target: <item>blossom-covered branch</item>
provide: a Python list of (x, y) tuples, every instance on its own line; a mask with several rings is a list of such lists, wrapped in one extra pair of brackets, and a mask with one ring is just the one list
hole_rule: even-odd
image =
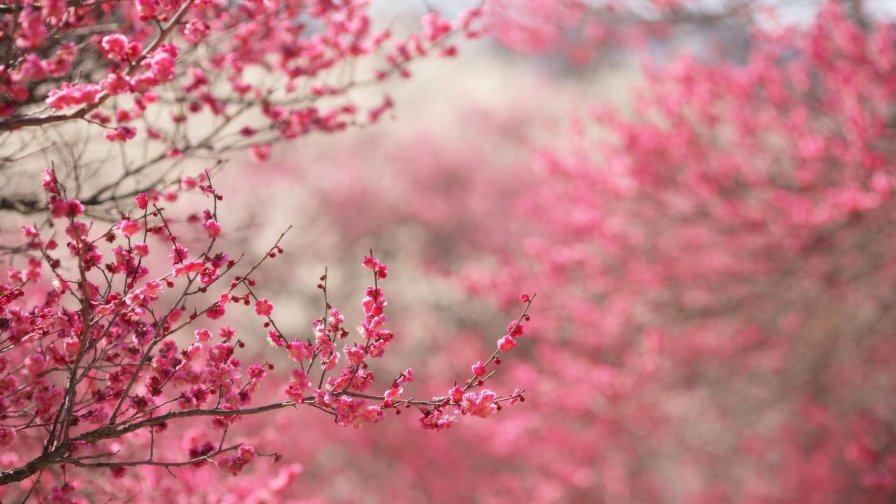
[[(239, 275), (233, 275), (242, 261), (219, 249), (220, 226), (217, 203), (222, 199), (207, 175), (183, 181), (185, 196), (192, 191), (212, 202), (199, 218), (176, 221), (159, 194), (138, 194), (134, 208), (111, 227), (89, 226), (82, 203), (71, 197), (50, 168), (42, 178), (54, 227), (64, 227), (65, 247), (33, 226), (25, 226), (27, 267), (8, 271), (11, 283), (2, 285), (0, 296), (0, 445), (15, 452), (21, 464), (0, 472), (0, 486), (36, 478), (47, 483), (56, 480), (49, 472), (56, 466), (109, 469), (118, 478), (130, 467), (145, 465), (173, 468), (213, 463), (225, 472), (237, 474), (258, 455), (248, 443), (225, 444), (228, 429), (243, 417), (306, 405), (333, 415), (337, 424), (358, 427), (382, 421), (385, 410), (417, 406), (424, 428), (446, 428), (456, 420), (446, 410), (485, 417), (501, 408), (501, 403), (522, 401), (522, 390), (503, 396), (489, 390), (471, 391), (487, 379), (475, 365), (476, 378), (428, 401), (402, 397), (402, 385), (414, 380), (414, 372), (408, 367), (380, 394), (370, 392), (377, 382), (367, 359), (381, 359), (395, 335), (385, 327), (387, 299), (379, 283), (387, 277), (388, 268), (371, 254), (362, 262), (373, 274), (373, 285), (366, 290), (358, 342), (353, 343), (340, 312), (326, 301), (327, 276), (320, 277), (326, 313), (314, 322), (311, 338), (289, 337), (275, 323), (273, 302), (258, 295), (260, 287), (252, 276), (261, 266), (285, 253), (280, 244), (285, 231), (261, 258)], [(247, 343), (230, 326), (220, 325), (216, 335), (203, 322), (220, 324), (227, 312), (242, 306), (253, 306), (267, 333), (267, 341), (295, 364), (282, 399), (256, 405), (258, 387), (274, 365), (268, 362), (244, 363), (238, 355)], [(189, 418), (208, 418), (208, 435), (218, 430), (218, 442), (197, 439), (184, 455), (155, 449), (166, 430)], [(531, 299), (524, 295), (526, 307), (497, 345), (505, 352), (521, 333)], [(486, 363), (500, 364), (496, 351)], [(123, 440), (149, 437), (147, 444)], [(196, 327), (189, 341), (184, 334), (189, 327)]]

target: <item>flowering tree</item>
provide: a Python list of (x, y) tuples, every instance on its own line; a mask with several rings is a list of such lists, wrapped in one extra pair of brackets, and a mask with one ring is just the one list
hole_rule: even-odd
[[(547, 148), (526, 136), (526, 125), (549, 113), (552, 103), (524, 98), (493, 122), (474, 116), (486, 130), (452, 139), (443, 129), (417, 134), (403, 144), (378, 148), (400, 183), (388, 194), (402, 203), (375, 215), (384, 222), (359, 224), (345, 214), (334, 219), (349, 236), (417, 225), (429, 230), (424, 256), (456, 277), (463, 270), (466, 290), (506, 308), (515, 300), (516, 285), (538, 290), (544, 308), (528, 331), (533, 335), (526, 365), (515, 367), (515, 377), (535, 392), (524, 410), (485, 429), (453, 432), (451, 440), (414, 438), (418, 450), (403, 450), (407, 437), (364, 437), (367, 454), (392, 453), (387, 461), (372, 455), (350, 468), (359, 481), (376, 481), (377, 465), (388, 465), (387, 474), (413, 474), (414, 480), (387, 480), (375, 493), (398, 502), (477, 500), (483, 502), (891, 502), (894, 498), (896, 458), (893, 359), (893, 192), (894, 28), (889, 22), (865, 23), (837, 2), (828, 2), (807, 25), (764, 24), (755, 28), (746, 62), (684, 56), (651, 68), (628, 108), (595, 107), (573, 121), (566, 139)], [(530, 158), (502, 156), (505, 144), (544, 147)], [(563, 88), (542, 88), (538, 96), (565, 96)], [(379, 196), (359, 192), (375, 185), (360, 181), (355, 190), (370, 201)], [(367, 158), (356, 169), (360, 178), (370, 169)], [(347, 153), (333, 164), (347, 166)], [(460, 114), (464, 129), (473, 121)]]
[[(541, 393), (580, 384), (574, 397), (564, 397), (550, 428), (576, 434), (566, 442), (532, 423), (529, 438), (575, 443), (581, 438), (598, 440), (591, 449), (569, 450), (563, 465), (569, 487), (555, 491), (573, 501), (585, 495), (623, 501), (787, 502), (890, 501), (896, 488), (892, 386), (893, 345), (892, 284), (893, 119), (896, 34), (891, 23), (862, 24), (837, 2), (827, 2), (811, 26), (755, 29), (747, 62), (743, 65), (685, 57), (648, 73), (649, 88), (633, 102), (630, 115), (597, 106), (592, 115), (600, 131), (590, 136), (584, 120), (573, 122), (570, 148), (541, 152), (539, 179), (518, 201), (519, 216), (531, 232), (520, 248), (498, 252), (504, 266), (491, 284), (477, 273), (468, 284), (478, 292), (504, 291), (515, 281), (538, 287), (550, 301), (538, 330)], [(555, 468), (552, 461), (532, 472), (534, 482)], [(528, 448), (548, 452), (550, 446)]]
[[(257, 160), (268, 157), (271, 142), (376, 122), (393, 104), (388, 96), (367, 106), (349, 97), (349, 91), (397, 76), (409, 77), (411, 61), (430, 55), (453, 56), (455, 35), (476, 36), (481, 7), (470, 9), (453, 22), (430, 10), (422, 19), (422, 30), (400, 38), (389, 29), (374, 29), (367, 0), (338, 2), (328, 0), (267, 2), (155, 1), (130, 2), (13, 2), (0, 8), (0, 22), (3, 32), (0, 84), (0, 130), (3, 134), (2, 171), (14, 171), (22, 158), (37, 151), (54, 152), (60, 178), (78, 180), (76, 197), (88, 207), (130, 200), (136, 194), (172, 183), (170, 172), (189, 155), (220, 161), (227, 153), (248, 149)], [(30, 213), (43, 207), (42, 197), (4, 194), (0, 208)], [(80, 142), (89, 142), (99, 131), (112, 144), (140, 140), (141, 149), (77, 148)], [(119, 165), (100, 182), (84, 176), (114, 155)], [(75, 123), (57, 138), (44, 127)]]
[[(386, 297), (379, 283), (387, 278), (388, 268), (370, 254), (362, 262), (374, 277), (364, 295), (358, 339), (352, 338), (341, 313), (328, 302), (326, 272), (320, 277), (321, 313), (307, 338), (285, 333), (276, 326), (273, 305), (254, 278), (259, 268), (285, 253), (278, 240), (255, 262), (223, 246), (218, 204), (224, 197), (213, 187), (210, 174), (233, 152), (247, 149), (256, 160), (267, 158), (272, 142), (376, 122), (393, 104), (388, 97), (368, 108), (355, 104), (348, 91), (398, 75), (409, 77), (408, 63), (429, 54), (454, 55), (454, 35), (474, 36), (478, 6), (450, 22), (433, 10), (424, 15), (422, 31), (390, 44), (390, 30), (374, 31), (366, 2), (159, 2), (15, 2), (0, 6), (3, 64), (0, 79), (1, 171), (24, 190), (1, 195), (0, 208), (22, 227), (18, 240), (7, 236), (7, 276), (0, 293), (0, 498), (78, 502), (117, 495), (105, 478), (85, 477), (91, 470), (126, 479), (129, 469), (160, 468), (189, 475), (209, 464), (235, 476), (258, 457), (281, 458), (276, 452), (256, 451), (250, 439), (230, 440), (227, 435), (240, 419), (275, 410), (307, 406), (329, 414), (338, 425), (358, 427), (379, 422), (387, 411), (415, 408), (423, 429), (447, 430), (461, 414), (488, 418), (506, 404), (524, 400), (520, 389), (505, 395), (481, 388), (522, 333), (531, 297), (521, 296), (525, 307), (487, 357), (473, 365), (471, 376), (429, 399), (409, 398), (402, 388), (415, 378), (409, 367), (383, 386), (377, 384), (370, 360), (382, 358), (394, 335), (386, 326)], [(278, 357), (256, 363), (246, 345), (252, 336), (238, 334), (224, 321), (239, 305), (251, 306)], [(277, 359), (290, 362), (286, 389), (262, 385)], [(40, 154), (46, 163), (37, 192), (22, 181)], [(186, 425), (205, 425), (181, 446), (168, 435), (173, 430), (179, 441)], [(208, 164), (198, 175), (181, 175), (187, 158)], [(370, 75), (358, 75), (353, 66), (364, 63)]]
[[(222, 127), (208, 150), (189, 140), (213, 113), (206, 104), (195, 115), (171, 88), (176, 79), (154, 88), (159, 100), (149, 105), (167, 114), (150, 128), (171, 128), (162, 139), (152, 139), (143, 118), (125, 124), (138, 129), (134, 140), (119, 142), (117, 123), (89, 125), (110, 132), (112, 152), (125, 168), (113, 179), (84, 178), (98, 160), (75, 165), (77, 149), (60, 154), (40, 193), (7, 199), (18, 212), (49, 212), (45, 221), (25, 224), (25, 246), (17, 249), (3, 299), (0, 397), (4, 476), (33, 474), (0, 490), (4, 499), (30, 495), (61, 500), (213, 500), (256, 503), (315, 496), (338, 502), (892, 502), (896, 485), (893, 312), (893, 130), (896, 29), (862, 15), (859, 2), (827, 2), (810, 24), (790, 26), (759, 18), (764, 2), (569, 2), (509, 1), (486, 13), (492, 35), (517, 49), (538, 52), (566, 49), (579, 61), (610, 47), (660, 39), (675, 27), (740, 26), (750, 35), (742, 59), (683, 56), (650, 68), (630, 107), (578, 109), (565, 141), (533, 139), (529, 126), (551, 115), (564, 87), (537, 89), (495, 116), (458, 117), (488, 127), (474, 138), (424, 130), (401, 142), (392, 135), (334, 152), (332, 165), (307, 167), (309, 186), (339, 169), (334, 188), (314, 185), (311, 205), (344, 240), (324, 244), (335, 250), (415, 225), (428, 231), (420, 258), (476, 296), (435, 317), (422, 354), (431, 370), (483, 358), (456, 387), (404, 371), (403, 361), (383, 374), (376, 356), (402, 330), (382, 318), (384, 267), (371, 254), (364, 262), (375, 278), (363, 297), (360, 339), (344, 338), (342, 316), (327, 305), (334, 285), (321, 278), (322, 300), (310, 338), (294, 337), (277, 318), (288, 312), (260, 279), (265, 268), (286, 270), (278, 242), (255, 262), (223, 247), (217, 190), (208, 175), (179, 177), (186, 156), (213, 166), (232, 148), (251, 148), (262, 159), (284, 123), (266, 115), (266, 103), (284, 107), (279, 88), (251, 103), (259, 108)], [(532, 343), (513, 349), (529, 358), (494, 377), (504, 353), (515, 345), (525, 311), (497, 342), (453, 330), (471, 325), (473, 306), (519, 307), (519, 285), (539, 291), (540, 317), (524, 328)], [(518, 383), (533, 391), (524, 409), (486, 423), (440, 433), (460, 414), (486, 416), (523, 397), (518, 391), (498, 396), (475, 387), (486, 378), (511, 390)], [(423, 429), (409, 432), (401, 422), (383, 422), (374, 429), (333, 429), (332, 422), (362, 426), (410, 405)], [(253, 354), (251, 331), (232, 329), (237, 310), (246, 310), (270, 341), (269, 354)], [(165, 159), (138, 172), (129, 147), (145, 136)], [(318, 95), (298, 87), (319, 115), (347, 93)], [(442, 42), (429, 42), (436, 17), (429, 17), (421, 39), (429, 54), (447, 49), (454, 22)], [(9, 120), (61, 114), (28, 103)], [(414, 399), (409, 379), (440, 392), (434, 398)], [(306, 406), (327, 411), (297, 424), (292, 409)], [(89, 184), (124, 180), (97, 200)], [(250, 68), (241, 77), (266, 90), (270, 81)], [(30, 150), (22, 139), (9, 145), (9, 161)], [(371, 166), (381, 156), (391, 171), (383, 181)], [(401, 74), (405, 60), (396, 69), (385, 51), (385, 74)], [(179, 109), (192, 126), (170, 126)], [(228, 73), (222, 79), (207, 91), (224, 93)], [(301, 471), (314, 485), (292, 485)], [(98, 107), (112, 116), (116, 97)], [(50, 80), (37, 93), (63, 88)], [(24, 125), (15, 135), (46, 130)]]
[[(709, 501), (888, 501), (894, 497), (893, 409), (886, 390), (892, 386), (892, 296), (884, 293), (892, 281), (893, 256), (887, 249), (892, 210), (892, 131), (894, 29), (885, 23), (866, 28), (851, 20), (835, 2), (826, 4), (811, 27), (758, 31), (746, 65), (707, 63), (687, 56), (649, 75), (650, 90), (633, 103), (631, 116), (598, 108), (592, 114), (609, 139), (587, 135), (584, 123), (574, 124), (571, 145), (565, 152), (545, 152), (540, 160), (547, 182), (521, 202), (521, 212), (541, 229), (526, 245), (527, 257), (516, 260), (500, 279), (511, 282), (531, 274), (568, 308), (548, 307), (545, 333), (572, 336), (577, 351), (560, 362), (580, 362), (560, 383), (588, 374), (600, 394), (589, 396), (598, 417), (592, 435), (607, 442), (589, 456), (604, 471), (600, 478), (605, 491), (622, 499), (668, 500), (673, 487), (690, 499)], [(692, 483), (676, 485), (659, 475), (670, 460), (684, 465), (674, 474)]]

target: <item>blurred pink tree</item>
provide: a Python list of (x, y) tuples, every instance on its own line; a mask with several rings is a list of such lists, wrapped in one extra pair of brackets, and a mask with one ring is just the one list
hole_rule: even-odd
[[(437, 439), (413, 438), (423, 449), (407, 450), (407, 437), (361, 435), (351, 471), (357, 481), (378, 481), (384, 472), (408, 477), (371, 485), (377, 500), (407, 502), (891, 502), (896, 496), (896, 404), (893, 400), (896, 319), (893, 314), (893, 139), (896, 92), (896, 31), (888, 21), (868, 22), (838, 2), (826, 2), (810, 24), (792, 26), (770, 20), (750, 25), (750, 47), (744, 62), (686, 54), (650, 67), (629, 107), (594, 106), (571, 121), (567, 142), (537, 149), (525, 126), (553, 114), (546, 101), (527, 101), (494, 119), (474, 117), (486, 127), (470, 137), (451, 137), (436, 128), (389, 148), (370, 141), (399, 184), (388, 188), (396, 204), (359, 224), (344, 213), (352, 192), (315, 201), (349, 237), (415, 225), (426, 231), (425, 261), (473, 294), (506, 310), (515, 300), (518, 287), (539, 291), (539, 317), (526, 329), (532, 336), (510, 378), (534, 392), (524, 408), (481, 429), (465, 429)], [(370, 158), (355, 159), (355, 183), (367, 202), (381, 199), (363, 179)], [(546, 86), (537, 95), (556, 98), (561, 91)], [(335, 164), (352, 169), (351, 152)], [(460, 349), (457, 336), (442, 348)], [(478, 336), (462, 343), (476, 349)], [(522, 151), (537, 150), (527, 162)], [(505, 157), (507, 144), (517, 152)]]
[(648, 70), (647, 85), (627, 113), (597, 106), (590, 112), (595, 129), (584, 118), (572, 121), (569, 147), (541, 151), (531, 185), (516, 201), (517, 238), (495, 252), (500, 266), (489, 275), (472, 271), (467, 286), (484, 297), (500, 291), (508, 301), (514, 285), (537, 289), (546, 299), (532, 352), (539, 399), (523, 413), (535, 417), (500, 461), (527, 459), (522, 470), (496, 461), (497, 470), (521, 471), (518, 499), (542, 485), (553, 490), (543, 501), (594, 502), (891, 502), (896, 496), (896, 403), (892, 399), (896, 320), (892, 310), (896, 258), (892, 251), (894, 106), (896, 102), (896, 28), (885, 22), (863, 26), (837, 2), (826, 2), (809, 27), (754, 26), (745, 65), (683, 56)]

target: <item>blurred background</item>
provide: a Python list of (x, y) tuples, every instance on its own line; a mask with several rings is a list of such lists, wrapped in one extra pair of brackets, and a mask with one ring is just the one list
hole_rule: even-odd
[[(283, 455), (278, 463), (264, 457), (245, 470), (268, 478), (232, 478), (205, 466), (202, 478), (180, 479), (152, 469), (127, 484), (144, 495), (187, 502), (484, 503), (799, 503), (896, 502), (896, 241), (893, 200), (896, 109), (896, 1), (489, 0), (484, 37), (458, 43), (459, 54), (416, 63), (409, 78), (386, 88), (395, 105), (375, 124), (275, 145), (266, 161), (240, 154), (213, 178), (224, 198), (219, 219), (226, 229), (223, 247), (262, 255), (286, 227), (285, 255), (256, 274), (284, 332), (304, 338), (321, 310), (317, 279), (328, 267), (330, 302), (345, 313), (348, 328), (361, 318), (360, 296), (370, 279), (359, 263), (371, 248), (388, 266), (389, 324), (396, 337), (380, 376), (397, 376), (389, 361), (413, 365), (417, 379), (405, 388), (406, 397), (435, 397), (469, 375), (469, 366), (489, 353), (518, 311), (520, 292), (537, 292), (526, 334), (501, 365), (492, 387), (504, 394), (525, 387), (526, 400), (489, 419), (466, 418), (445, 432), (423, 431), (413, 410), (362, 430), (343, 428), (309, 408), (247, 418), (232, 429), (231, 440), (251, 436), (257, 449)], [(230, 321), (247, 342), (246, 359), (271, 360), (279, 369), (268, 381), (271, 396), (281, 393), (291, 363), (265, 343), (266, 331), (248, 311)], [(451, 18), (474, 2), (373, 2), (377, 25), (418, 30), (421, 15), (435, 7)], [(384, 88), (352, 90), (351, 101), (379, 104)]]
[[(270, 181), (264, 202), (241, 190), (245, 175), (233, 169), (221, 176), (229, 220), (273, 238), (286, 224), (296, 225), (286, 243), (290, 268), (265, 271), (272, 297), (290, 306), (290, 329), (306, 332), (316, 304), (315, 277), (328, 265), (334, 300), (353, 320), (363, 277), (357, 261), (371, 247), (392, 267), (387, 287), (398, 350), (419, 374), (410, 394), (434, 395), (491, 346), (515, 311), (518, 292), (538, 292), (530, 331), (498, 374), (498, 389), (527, 388), (527, 400), (486, 423), (470, 418), (445, 433), (414, 430), (410, 414), (361, 431), (335, 429), (326, 418), (284, 412), (273, 418), (272, 445), (288, 430), (284, 457), (302, 461), (303, 471), (277, 498), (345, 502), (892, 502), (896, 497), (896, 420), (892, 218), (894, 53), (891, 2), (505, 2), (493, 3), (490, 37), (462, 45), (457, 58), (424, 62), (403, 85), (389, 90), (396, 106), (378, 126), (275, 147), (269, 162), (251, 164), (252, 172)], [(384, 23), (413, 23), (427, 7), (387, 4), (377, 13)], [(455, 2), (431, 4), (451, 12)]]

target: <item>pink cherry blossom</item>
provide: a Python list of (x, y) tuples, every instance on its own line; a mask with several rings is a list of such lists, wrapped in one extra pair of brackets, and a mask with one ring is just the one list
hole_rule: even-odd
[(120, 221), (117, 227), (122, 236), (129, 238), (140, 231), (141, 227), (139, 222), (129, 219), (125, 219)]
[(273, 305), (265, 297), (256, 301), (255, 306), (255, 310), (256, 314), (263, 316), (271, 316), (273, 309)]

